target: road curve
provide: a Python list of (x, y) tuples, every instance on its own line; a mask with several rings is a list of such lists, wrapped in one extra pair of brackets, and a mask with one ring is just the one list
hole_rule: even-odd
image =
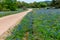
[(20, 13), (7, 16), (3, 17), (0, 18), (0, 36), (4, 34), (8, 29), (9, 31), (9, 28), (16, 26), (17, 22), (21, 22), (21, 21), (26, 14), (31, 11), (32, 11), (32, 9), (28, 9), (28, 11), (25, 11)]

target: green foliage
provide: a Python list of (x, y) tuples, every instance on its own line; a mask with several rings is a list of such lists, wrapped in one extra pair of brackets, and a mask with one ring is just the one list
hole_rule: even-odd
[(56, 2), (55, 0), (52, 0), (51, 6), (55, 6)]
[(16, 2), (18, 8), (21, 8), (22, 7), (22, 3), (18, 1), (19, 2)]
[(16, 0), (7, 0), (9, 1), (6, 0), (5, 2), (8, 6), (6, 7), (12, 11), (15, 11), (17, 7), (16, 4)]
[[(45, 8), (44, 10), (34, 9), (32, 12), (29, 13), (27, 16), (25, 16), (25, 18), (22, 21), (21, 23), (17, 25), (15, 29), (13, 29), (12, 34), (10, 36), (8, 36), (6, 40), (23, 40), (23, 38), (26, 38), (26, 32), (28, 32), (29, 33), (27, 38), (28, 38), (28, 40), (60, 40), (60, 22), (59, 21), (60, 21), (60, 9), (53, 9), (53, 10), (52, 9), (46, 10)], [(55, 10), (53, 11), (53, 10)], [(51, 11), (52, 10), (52, 11)], [(59, 10), (59, 11), (58, 10)]]
[[(13, 34), (9, 36), (5, 39), (8, 40), (23, 40), (26, 36), (26, 32), (29, 32), (28, 36), (29, 34), (28, 39), (29, 40), (33, 40), (33, 37), (31, 32), (32, 32), (31, 20), (33, 20), (29, 17), (31, 17), (31, 13), (29, 13), (29, 15), (28, 13), (26, 17), (25, 15), (25, 17), (20, 24), (17, 25), (16, 28), (15, 27), (11, 33)], [(28, 24), (28, 25), (27, 26), (27, 24)]]
[(40, 3), (40, 6), (43, 7), (47, 7), (47, 4), (45, 3)]
[(0, 12), (0, 17), (6, 16), (9, 15), (16, 14), (16, 13), (24, 11), (23, 9), (18, 9), (15, 11), (9, 11), (9, 8), (8, 10), (6, 9), (2, 9), (4, 10)]
[(34, 2), (32, 3), (20, 2), (18, 0), (17, 5), (19, 8), (23, 8), (23, 6), (27, 7), (28, 8), (38, 8), (43, 7), (47, 7), (47, 3), (43, 2)]
[[(9, 9), (9, 10), (14, 11), (18, 8), (24, 8), (25, 6), (25, 10), (27, 8), (40, 8), (47, 7), (47, 3), (43, 2), (39, 2), (27, 3), (23, 1), (24, 2), (22, 2), (15, 0), (3, 0), (1, 3), (0, 9), (1, 7), (0, 11), (1, 10), (4, 11), (5, 9), (5, 11)], [(1, 8), (2, 6), (4, 8)]]
[(58, 8), (60, 8), (60, 0), (52, 0), (51, 6)]
[(10, 11), (10, 9), (3, 8), (2, 11)]
[(0, 10), (1, 12), (3, 8), (2, 7), (0, 3)]
[[(15, 11), (17, 8), (16, 2), (18, 1), (15, 0), (5, 0), (1, 2), (0, 9), (2, 11), (9, 11), (7, 10)], [(3, 7), (3, 8), (2, 9), (2, 7)]]

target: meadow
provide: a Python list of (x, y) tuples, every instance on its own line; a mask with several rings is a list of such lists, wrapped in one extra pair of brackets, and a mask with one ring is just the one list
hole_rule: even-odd
[[(21, 21), (21, 23), (18, 24), (17, 26), (12, 30), (11, 35), (6, 38), (6, 40), (24, 40), (24, 37), (26, 40), (60, 40), (60, 9), (43, 9), (42, 7), (41, 9), (33, 9), (33, 11), (28, 13), (29, 13), (25, 16), (24, 19)], [(28, 35), (27, 37), (26, 35)], [(27, 33), (28, 33), (28, 34)]]
[(0, 17), (1, 17), (14, 14), (24, 11), (23, 9), (18, 9), (15, 11), (0, 11)]

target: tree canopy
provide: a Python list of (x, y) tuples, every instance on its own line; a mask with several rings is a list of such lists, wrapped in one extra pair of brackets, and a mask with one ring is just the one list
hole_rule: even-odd
[(17, 7), (16, 2), (18, 1), (14, 0), (2, 0), (0, 3), (0, 11), (3, 10), (4, 11), (5, 10), (9, 10), (13, 11), (16, 10)]
[(53, 6), (57, 8), (60, 8), (60, 0), (52, 0), (51, 6)]
[(2, 11), (9, 10), (14, 11), (18, 8), (26, 8), (24, 7), (29, 8), (42, 8), (50, 6), (60, 8), (60, 0), (52, 0), (51, 5), (49, 4), (51, 3), (43, 2), (36, 2), (36, 1), (32, 3), (27, 3), (23, 1), (24, 2), (22, 2), (15, 0), (1, 0), (0, 3), (0, 11), (4, 10)]

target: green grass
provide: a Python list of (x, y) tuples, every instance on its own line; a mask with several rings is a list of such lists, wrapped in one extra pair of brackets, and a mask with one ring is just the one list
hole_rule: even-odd
[[(31, 21), (32, 23), (31, 14), (30, 12), (29, 14), (27, 14), (20, 24), (17, 25), (16, 28), (13, 29), (12, 34), (13, 35), (8, 36), (6, 40), (24, 40), (22, 39), (26, 36), (23, 36), (27, 33), (25, 32), (30, 32), (30, 36), (28, 37), (32, 36), (32, 35), (31, 31), (32, 33), (32, 29), (31, 25), (32, 27)], [(31, 38), (33, 37), (29, 38), (31, 40), (33, 39)]]
[(6, 16), (9, 15), (18, 13), (24, 11), (23, 9), (18, 9), (15, 11), (0, 11), (0, 17)]
[(28, 40), (60, 40), (60, 10), (59, 12), (60, 9), (56, 9), (50, 10), (52, 9), (46, 10), (47, 9), (42, 10), (44, 9), (38, 10), (40, 9), (35, 9), (27, 15), (25, 17), (20, 24), (17, 25), (16, 28), (14, 28), (11, 35), (6, 38), (6, 40), (23, 40), (23, 38), (27, 37), (25, 36), (27, 31), (29, 33), (28, 36)]

